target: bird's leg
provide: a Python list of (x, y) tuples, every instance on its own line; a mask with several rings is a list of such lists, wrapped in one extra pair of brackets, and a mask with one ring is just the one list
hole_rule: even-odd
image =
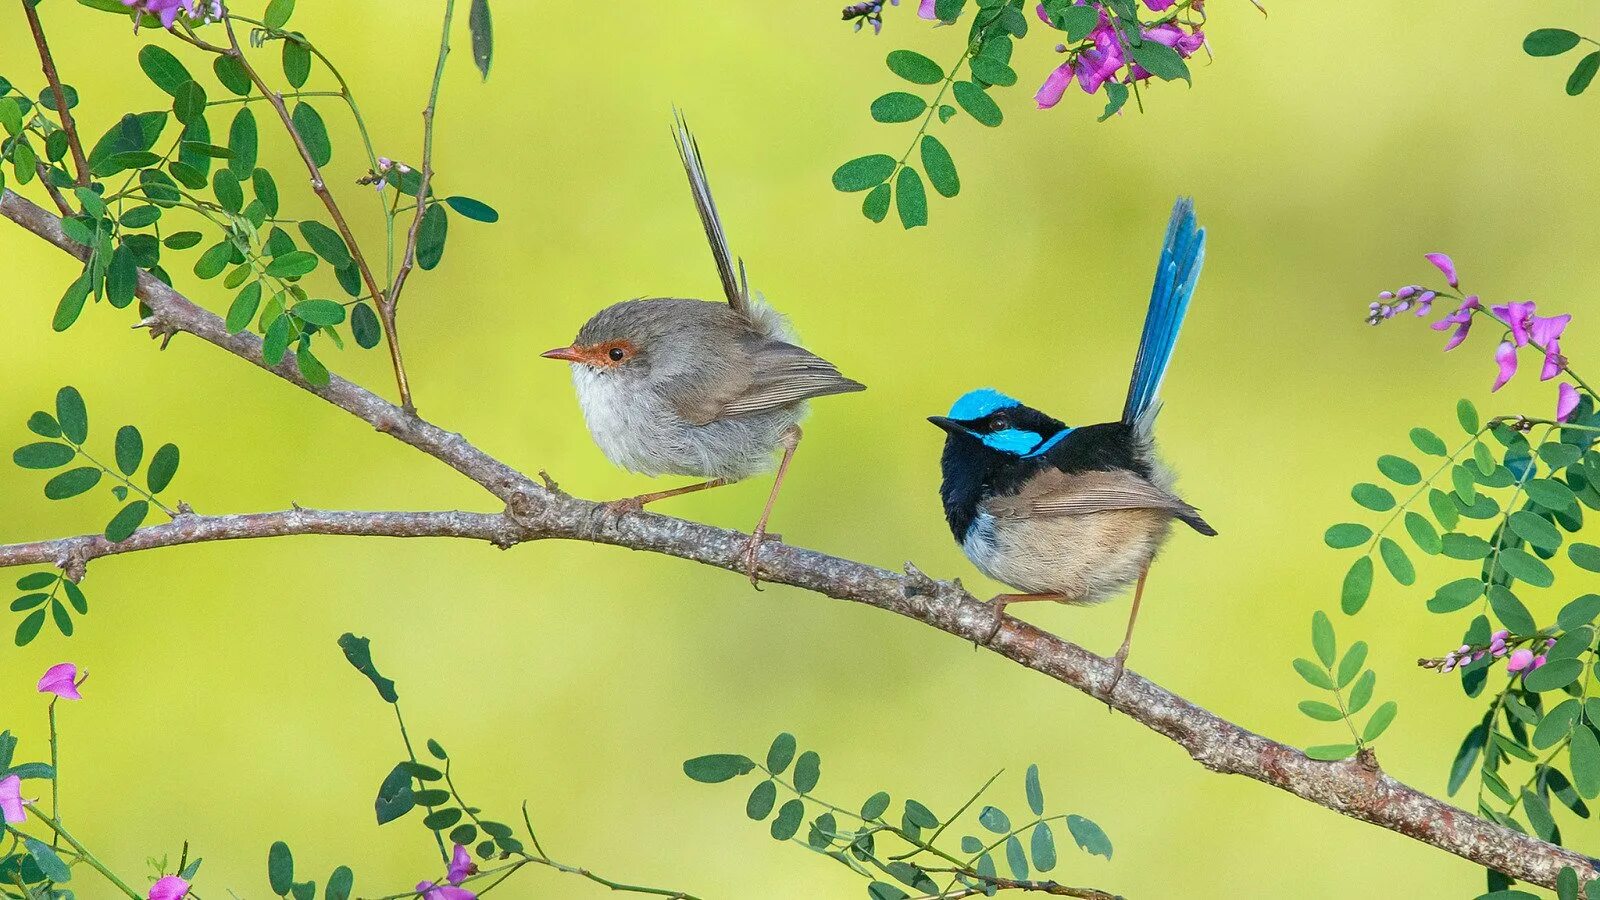
[(993, 609), (994, 615), (994, 627), (982, 643), (986, 645), (991, 642), (998, 633), (1002, 623), (1005, 608), (1011, 603), (1022, 602), (1047, 601), (1063, 601), (1067, 599), (1066, 594), (1047, 592), (1045, 593), (1022, 593), (1000, 594), (992, 598), (988, 603)]
[(1125, 663), (1130, 651), (1131, 640), (1141, 601), (1146, 579), (1149, 569), (1148, 564), (1138, 579), (1124, 641), (1113, 659), (1113, 674), (1105, 693), (1108, 699), (1119, 682), (1125, 670)]
[(607, 509), (617, 515), (628, 512), (638, 512), (647, 504), (666, 499), (734, 483), (730, 480), (718, 478), (701, 483), (693, 484), (677, 488), (644, 494), (629, 498), (611, 501), (601, 504)]
[(766, 528), (788, 468), (802, 435), (801, 429), (794, 424), (785, 430), (780, 438), (783, 454), (776, 472), (774, 482), (761, 515), (746, 548), (746, 570), (751, 584), (759, 590), (759, 581), (757, 571), (759, 551), (767, 536)]

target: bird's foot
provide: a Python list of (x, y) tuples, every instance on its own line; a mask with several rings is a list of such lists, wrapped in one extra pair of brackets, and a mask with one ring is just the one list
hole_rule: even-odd
[(760, 547), (767, 542), (782, 543), (782, 534), (769, 533), (763, 528), (757, 528), (752, 534), (746, 544), (744, 552), (746, 573), (752, 586), (758, 591), (762, 590), (760, 584), (758, 571)]
[(637, 513), (643, 510), (644, 502), (639, 496), (605, 502), (600, 505), (611, 515), (618, 518), (630, 513)]
[(1112, 658), (1112, 672), (1107, 686), (1103, 689), (1101, 698), (1107, 705), (1108, 711), (1112, 711), (1111, 698), (1126, 670), (1127, 647), (1125, 646)]
[(989, 600), (987, 604), (992, 608), (994, 623), (987, 636), (980, 642), (975, 642), (974, 647), (989, 645), (999, 633), (1003, 623), (1005, 609), (1011, 599), (1009, 595), (997, 595)]

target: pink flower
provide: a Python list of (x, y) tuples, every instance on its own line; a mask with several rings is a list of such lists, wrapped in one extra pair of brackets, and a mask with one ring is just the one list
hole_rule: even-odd
[(1546, 656), (1541, 654), (1534, 658), (1530, 671), (1535, 670), (1547, 664), (1547, 660)]
[(180, 9), (193, 16), (198, 14), (195, 5), (196, 0), (119, 0), (123, 5), (143, 14), (157, 15), (163, 28), (169, 30), (173, 27)]
[(1495, 357), (1499, 370), (1491, 391), (1497, 391), (1503, 387), (1514, 374), (1517, 368), (1517, 361), (1516, 346), (1510, 341), (1503, 341), (1496, 350)]
[(1432, 324), (1433, 330), (1444, 331), (1454, 325), (1455, 329), (1444, 349), (1448, 351), (1460, 345), (1466, 338), (1470, 329), (1474, 310), (1482, 309), (1478, 297), (1474, 295), (1468, 295), (1454, 313)]
[(1502, 305), (1494, 305), (1491, 310), (1494, 315), (1510, 327), (1512, 339), (1518, 348), (1528, 344), (1529, 334), (1528, 328), (1536, 304), (1532, 301), (1521, 301)]
[(936, 4), (936, 0), (921, 0), (919, 7), (918, 14), (920, 18), (931, 20), (935, 20), (938, 18), (935, 8)]
[(1035, 94), (1037, 108), (1042, 109), (1052, 108), (1059, 102), (1070, 84), (1074, 75), (1074, 71), (1071, 63), (1063, 63), (1053, 70)]
[(1534, 661), (1534, 655), (1531, 650), (1523, 648), (1515, 651), (1510, 655), (1507, 664), (1508, 672), (1515, 673), (1530, 669)]
[(452, 858), (449, 864), (447, 880), (453, 885), (460, 885), (468, 876), (477, 874), (478, 869), (464, 845), (457, 843), (454, 847)]
[(1534, 343), (1540, 346), (1546, 346), (1558, 340), (1572, 319), (1571, 314), (1564, 314), (1557, 316), (1532, 316), (1529, 328), (1529, 336)]
[(1579, 404), (1580, 394), (1571, 384), (1564, 382), (1558, 386), (1557, 421), (1566, 422), (1572, 415)]
[(15, 774), (0, 780), (0, 810), (3, 814), (4, 821), (8, 824), (19, 824), (25, 820), (24, 804), (20, 796), (20, 777)]
[(1425, 253), (1425, 258), (1442, 272), (1445, 276), (1449, 285), (1454, 288), (1459, 286), (1456, 269), (1451, 257), (1443, 253)]
[(187, 895), (190, 886), (188, 882), (176, 875), (169, 875), (161, 878), (152, 885), (147, 896), (149, 900), (180, 900)]
[(416, 886), (416, 891), (422, 896), (423, 900), (476, 900), (476, 894), (466, 889), (449, 885), (441, 886), (424, 880)]
[(1144, 0), (1145, 5), (1153, 11), (1158, 12), (1164, 11), (1172, 6), (1176, 0)]
[(1560, 354), (1559, 341), (1554, 340), (1545, 344), (1545, 355), (1540, 377), (1540, 381), (1547, 381), (1560, 374), (1565, 365), (1565, 358)]
[(78, 700), (82, 699), (77, 687), (78, 670), (75, 664), (68, 662), (63, 662), (48, 669), (40, 679), (37, 686), (39, 693), (52, 693), (61, 698), (71, 700)]

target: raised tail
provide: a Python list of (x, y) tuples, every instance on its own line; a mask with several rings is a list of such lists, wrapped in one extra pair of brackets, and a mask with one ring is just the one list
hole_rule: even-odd
[(1122, 419), (1143, 434), (1149, 434), (1160, 406), (1159, 390), (1172, 357), (1178, 335), (1203, 264), (1205, 231), (1198, 228), (1192, 198), (1183, 197), (1176, 202), (1166, 233)]
[(673, 133), (679, 154), (687, 174), (695, 204), (711, 248), (725, 294), (731, 307), (742, 313), (749, 314), (749, 294), (742, 261), (735, 265), (711, 192), (703, 161), (696, 142), (679, 110), (674, 109)]

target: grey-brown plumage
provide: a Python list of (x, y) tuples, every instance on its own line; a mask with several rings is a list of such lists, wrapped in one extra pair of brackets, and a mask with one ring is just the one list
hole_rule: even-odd
[(673, 131), (727, 302), (677, 298), (647, 298), (618, 302), (599, 311), (582, 327), (572, 345), (547, 352), (543, 356), (570, 361), (579, 402), (592, 436), (610, 461), (624, 469), (650, 475), (684, 475), (712, 479), (705, 483), (618, 501), (615, 507), (635, 510), (655, 500), (742, 479), (778, 466), (773, 490), (753, 538), (748, 559), (752, 577), (766, 522), (800, 432), (798, 427), (810, 398), (863, 390), (865, 385), (843, 376), (834, 365), (799, 346), (788, 322), (749, 288), (742, 264), (731, 255), (707, 180), (698, 147), (680, 116)]

